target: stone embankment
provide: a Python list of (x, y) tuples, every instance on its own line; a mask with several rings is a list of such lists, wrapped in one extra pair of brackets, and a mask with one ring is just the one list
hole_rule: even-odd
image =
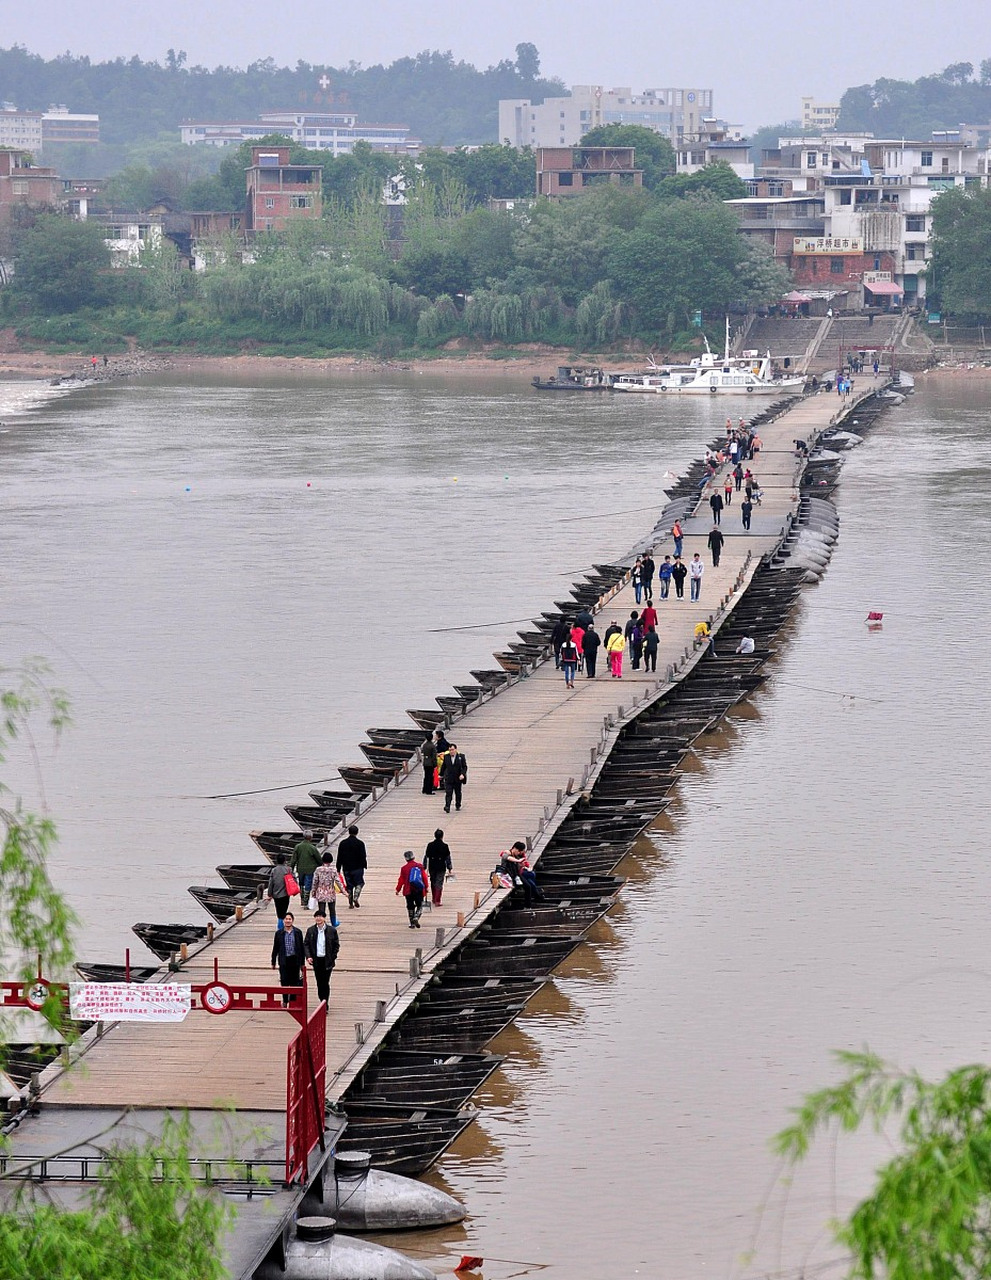
[(170, 369), (174, 367), (172, 360), (167, 357), (135, 351), (109, 357), (98, 357), (95, 366), (90, 358), (73, 357), (73, 364), (78, 366), (53, 376), (52, 383), (57, 386), (106, 382)]

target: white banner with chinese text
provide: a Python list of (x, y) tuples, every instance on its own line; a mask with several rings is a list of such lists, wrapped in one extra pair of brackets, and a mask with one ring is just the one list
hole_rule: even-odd
[(189, 1013), (191, 1005), (191, 986), (176, 984), (140, 984), (80, 982), (70, 984), (70, 1017), (77, 1020), (90, 1021), (160, 1022), (171, 1023), (183, 1021)]

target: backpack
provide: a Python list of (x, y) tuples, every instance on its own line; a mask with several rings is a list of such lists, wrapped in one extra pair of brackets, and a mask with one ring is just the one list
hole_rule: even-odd
[(418, 889), (424, 888), (425, 884), (423, 873), (420, 867), (415, 863), (411, 865), (408, 878), (408, 883), (411, 888)]

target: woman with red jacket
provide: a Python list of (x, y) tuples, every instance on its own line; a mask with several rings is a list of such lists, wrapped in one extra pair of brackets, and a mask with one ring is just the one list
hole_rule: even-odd
[(419, 929), (425, 894), (429, 887), (428, 875), (424, 865), (416, 860), (412, 850), (406, 850), (404, 854), (404, 863), (399, 875), (396, 887), (396, 895), (403, 894), (405, 898), (410, 928)]

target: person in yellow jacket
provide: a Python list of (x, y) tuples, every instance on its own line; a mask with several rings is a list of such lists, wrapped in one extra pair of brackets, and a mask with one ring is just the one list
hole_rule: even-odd
[(612, 678), (622, 678), (622, 672), (623, 656), (626, 645), (625, 637), (622, 632), (617, 630), (606, 640), (606, 647)]

